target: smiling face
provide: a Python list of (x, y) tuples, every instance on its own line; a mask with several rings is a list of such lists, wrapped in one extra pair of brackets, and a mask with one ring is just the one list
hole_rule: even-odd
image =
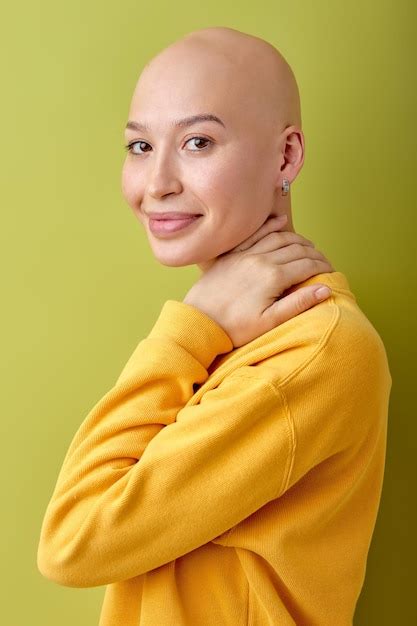
[[(271, 88), (260, 86), (259, 65), (253, 62), (253, 54), (242, 44), (239, 49), (241, 53), (236, 60), (236, 41), (233, 49), (223, 45), (229, 33), (220, 33), (220, 38), (212, 37), (209, 46), (206, 37), (190, 36), (164, 50), (145, 67), (135, 88), (129, 111), (129, 120), (136, 123), (126, 130), (126, 144), (131, 144), (122, 169), (122, 192), (127, 202), (144, 227), (154, 256), (164, 265), (173, 266), (199, 265), (202, 269), (208, 267), (215, 257), (233, 248), (259, 228), (269, 215), (279, 213), (279, 193), (283, 175), (289, 178), (290, 174), (279, 170), (284, 160), (282, 153), (288, 131), (274, 108), (270, 111), (264, 106), (265, 98), (271, 97)], [(201, 216), (179, 230), (161, 233), (151, 230), (149, 212), (174, 212), (196, 214)], [(198, 115), (213, 116), (217, 119), (203, 119), (178, 122)]]

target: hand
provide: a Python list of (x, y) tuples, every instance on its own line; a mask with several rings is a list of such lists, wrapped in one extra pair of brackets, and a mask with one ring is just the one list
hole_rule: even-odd
[(298, 289), (283, 297), (283, 293), (294, 285), (320, 273), (333, 272), (332, 266), (322, 253), (316, 250), (313, 243), (300, 235), (289, 231), (281, 231), (287, 220), (287, 215), (268, 218), (257, 231), (239, 245), (216, 258), (214, 263), (198, 280), (187, 293), (183, 301), (194, 306), (204, 312), (221, 326), (231, 339), (234, 347), (240, 347), (275, 327), (308, 309), (331, 295), (331, 289), (321, 297), (314, 295), (318, 288), (325, 285), (319, 283)]

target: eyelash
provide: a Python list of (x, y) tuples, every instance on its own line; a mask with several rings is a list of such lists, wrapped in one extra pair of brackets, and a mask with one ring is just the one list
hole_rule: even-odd
[[(134, 144), (140, 143), (144, 143), (148, 145), (151, 145), (147, 142), (140, 140), (135, 140), (124, 146), (127, 152), (134, 154), (135, 156), (139, 156), (141, 154), (146, 154), (144, 153), (134, 153), (132, 149)], [(194, 139), (202, 139), (212, 145), (213, 141), (203, 136), (193, 136), (186, 141), (186, 143)], [(200, 152), (204, 150), (206, 148), (201, 148), (203, 149), (196, 150), (192, 150), (192, 152)]]

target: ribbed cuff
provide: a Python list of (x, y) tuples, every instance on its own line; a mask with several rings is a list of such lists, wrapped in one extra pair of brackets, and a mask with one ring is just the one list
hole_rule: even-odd
[(207, 369), (217, 355), (229, 352), (233, 349), (233, 342), (222, 327), (199, 309), (190, 304), (174, 300), (167, 300), (164, 304), (158, 317), (148, 336), (150, 338), (168, 338), (180, 345)]

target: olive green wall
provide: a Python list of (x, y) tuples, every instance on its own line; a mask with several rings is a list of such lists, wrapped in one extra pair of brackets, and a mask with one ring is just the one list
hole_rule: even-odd
[(2, 623), (12, 626), (96, 626), (105, 588), (79, 589), (61, 587), (41, 577), (35, 564), (41, 522), (68, 445), (88, 411), (109, 388), (139, 340), (148, 332), (166, 298), (181, 299), (198, 275), (196, 267), (170, 268), (160, 266), (152, 257), (144, 233), (120, 193), (120, 170), (124, 158), (123, 135), (131, 94), (142, 65), (156, 52), (187, 32), (209, 25), (226, 25), (261, 37), (278, 46), (293, 67), (301, 92), (306, 151), (305, 167), (291, 189), (295, 230), (311, 239), (348, 278), (360, 305), (385, 341), (393, 378), (386, 471), (381, 506), (369, 555), (366, 580), (356, 611), (354, 626), (388, 626), (415, 623), (415, 556), (416, 498), (415, 469), (417, 422), (412, 388), (415, 376), (416, 266), (416, 159), (415, 14), (413, 2), (384, 0), (352, 3), (317, 0), (253, 2), (118, 2), (44, 0), (10, 4), (1, 11), (1, 147), (3, 343), (2, 478)]

